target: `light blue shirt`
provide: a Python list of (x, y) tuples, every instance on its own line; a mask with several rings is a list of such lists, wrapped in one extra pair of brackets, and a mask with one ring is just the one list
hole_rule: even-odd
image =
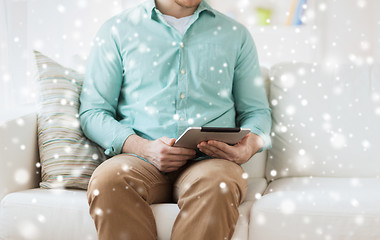
[(260, 151), (271, 147), (269, 135), (271, 124), (271, 114), (263, 85), (256, 49), (251, 35), (243, 25), (214, 10), (203, 1), (193, 15), (193, 22), (183, 36), (174, 28), (168, 24), (155, 6), (154, 1), (150, 0), (132, 9), (127, 10), (105, 22), (95, 38), (88, 61), (86, 75), (80, 99), (80, 120), (82, 129), (87, 137), (105, 149), (105, 154), (109, 156), (120, 154), (125, 140), (133, 133), (150, 140), (166, 136), (170, 138), (178, 138), (189, 126), (236, 127), (248, 128), (264, 140), (264, 146)]

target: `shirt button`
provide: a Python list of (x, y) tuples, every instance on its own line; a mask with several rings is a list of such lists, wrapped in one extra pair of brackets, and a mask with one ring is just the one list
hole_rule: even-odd
[(180, 42), (180, 47), (183, 48), (184, 46), (183, 42)]
[(183, 68), (181, 71), (181, 74), (185, 74), (185, 72)]
[(183, 95), (182, 93), (180, 96), (181, 99), (184, 99), (185, 97), (184, 93)]

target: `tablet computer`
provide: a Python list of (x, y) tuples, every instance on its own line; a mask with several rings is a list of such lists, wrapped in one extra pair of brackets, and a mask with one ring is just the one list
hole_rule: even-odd
[(197, 146), (201, 141), (215, 140), (223, 142), (232, 145), (236, 144), (250, 132), (250, 129), (244, 128), (235, 128), (213, 127), (190, 127), (178, 138), (173, 146), (176, 147), (190, 148), (191, 149), (198, 150)]

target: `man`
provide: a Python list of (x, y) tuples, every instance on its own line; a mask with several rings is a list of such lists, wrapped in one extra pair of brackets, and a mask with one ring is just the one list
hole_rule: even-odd
[[(244, 199), (247, 189), (247, 183), (240, 165), (246, 162), (257, 152), (270, 147), (269, 133), (271, 124), (270, 112), (262, 83), (257, 54), (252, 38), (245, 27), (214, 10), (202, 0), (150, 0), (133, 9), (124, 12), (108, 20), (99, 31), (89, 58), (88, 67), (81, 97), (80, 118), (82, 128), (86, 136), (104, 148), (106, 154), (112, 157), (100, 165), (93, 173), (88, 190), (90, 213), (95, 223), (99, 239), (157, 239), (155, 219), (149, 205), (154, 203), (177, 202), (180, 212), (174, 224), (171, 237), (178, 240), (195, 239), (231, 239), (238, 216), (238, 206)], [(202, 142), (198, 146), (201, 152), (208, 156), (206, 160), (194, 161), (197, 152), (189, 149), (173, 147), (175, 140), (189, 126), (238, 127), (250, 128), (252, 132), (234, 146), (215, 141)]]

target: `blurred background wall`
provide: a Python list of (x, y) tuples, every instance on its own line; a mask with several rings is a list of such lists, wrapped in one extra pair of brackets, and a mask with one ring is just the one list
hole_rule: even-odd
[[(375, 0), (225, 0), (209, 0), (210, 5), (247, 26), (255, 40), (261, 65), (269, 67), (279, 62), (288, 61), (314, 62), (328, 66), (337, 66), (342, 63), (360, 64), (371, 64), (380, 59), (380, 14), (380, 1)], [(85, 68), (85, 61), (90, 49), (90, 43), (102, 23), (110, 17), (126, 9), (138, 4), (142, 0), (0, 0), (0, 122), (35, 109), (36, 96), (34, 80), (36, 76), (32, 49), (38, 50), (62, 64), (83, 72)]]

